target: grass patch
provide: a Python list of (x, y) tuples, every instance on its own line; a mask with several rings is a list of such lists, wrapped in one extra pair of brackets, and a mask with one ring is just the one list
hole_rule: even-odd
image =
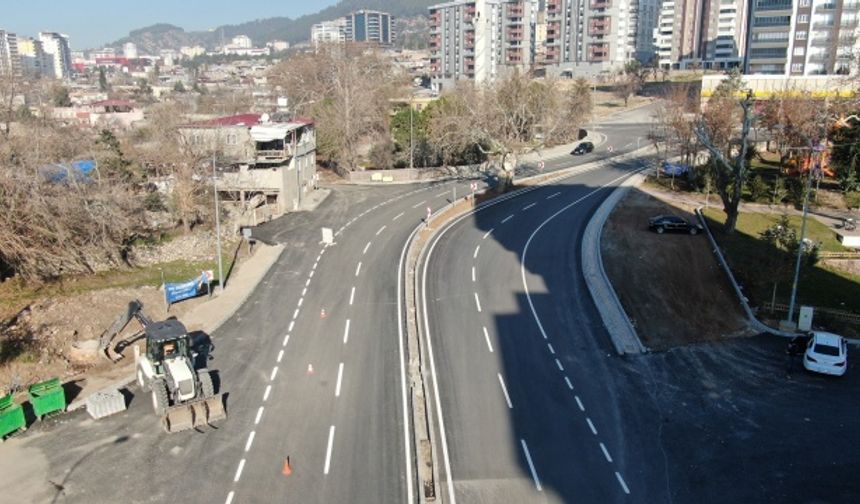
[[(147, 286), (160, 287), (162, 280), (162, 271), (167, 282), (176, 282), (185, 281), (199, 275), (202, 270), (213, 270), (217, 273), (217, 261), (190, 261), (180, 260), (143, 267), (112, 270), (89, 275), (76, 275), (64, 277), (56, 281), (42, 284), (26, 283), (14, 278), (0, 284), (0, 320), (5, 320), (35, 301), (46, 298), (60, 299), (88, 292), (111, 288), (131, 288)], [(222, 255), (225, 275), (231, 270), (233, 260), (232, 247), (228, 246)]]
[[(773, 291), (773, 278), (764, 273), (766, 266), (775, 256), (775, 251), (760, 238), (760, 233), (777, 222), (780, 214), (741, 213), (736, 232), (730, 236), (722, 231), (725, 215), (722, 210), (708, 209), (704, 213), (738, 280), (745, 288), (745, 293), (755, 305), (762, 307), (769, 305)], [(798, 303), (819, 307), (860, 313), (860, 276), (829, 268), (820, 263), (814, 267), (802, 266), (797, 297)], [(810, 217), (807, 221), (807, 237), (821, 243), (822, 251), (844, 251), (831, 229)], [(777, 303), (789, 303), (793, 264), (786, 277), (777, 284)], [(791, 225), (799, 229), (801, 216), (789, 216)]]

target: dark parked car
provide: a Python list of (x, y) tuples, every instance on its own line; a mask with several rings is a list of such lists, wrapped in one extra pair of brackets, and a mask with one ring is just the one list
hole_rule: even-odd
[(660, 215), (649, 219), (649, 229), (655, 230), (657, 233), (662, 234), (666, 232), (681, 232), (688, 233), (692, 235), (698, 234), (701, 229), (699, 225), (691, 223), (681, 217), (668, 215)]
[(592, 152), (594, 149), (594, 144), (591, 142), (582, 142), (576, 146), (574, 150), (570, 153), (573, 155), (581, 155)]

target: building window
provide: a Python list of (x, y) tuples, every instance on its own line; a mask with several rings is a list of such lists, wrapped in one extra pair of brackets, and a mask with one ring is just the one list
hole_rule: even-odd
[(803, 63), (793, 63), (791, 66), (791, 73), (802, 73), (803, 71)]
[(797, 47), (795, 47), (793, 51), (794, 56), (803, 56), (805, 53), (805, 47), (801, 46)]
[(230, 133), (229, 135), (228, 133), (226, 140), (226, 144), (229, 145), (234, 146), (232, 145), (237, 145), (238, 141), (237, 140), (237, 135), (234, 133)]
[(809, 20), (808, 15), (806, 14), (800, 14), (798, 17), (798, 24), (808, 24)]
[(806, 8), (810, 7), (811, 1), (812, 0), (799, 0), (799, 7), (804, 8)]
[(795, 39), (798, 40), (806, 40), (807, 34), (807, 32), (805, 31), (797, 31), (795, 35)]

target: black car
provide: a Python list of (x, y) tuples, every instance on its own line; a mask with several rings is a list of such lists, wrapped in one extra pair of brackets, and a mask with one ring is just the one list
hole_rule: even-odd
[(573, 155), (581, 155), (592, 152), (594, 149), (594, 144), (591, 142), (582, 142), (576, 146), (574, 150), (570, 153)]
[(669, 215), (660, 215), (649, 219), (649, 229), (655, 230), (657, 233), (662, 234), (666, 232), (681, 232), (688, 233), (695, 236), (701, 229), (700, 225), (693, 224), (681, 217)]

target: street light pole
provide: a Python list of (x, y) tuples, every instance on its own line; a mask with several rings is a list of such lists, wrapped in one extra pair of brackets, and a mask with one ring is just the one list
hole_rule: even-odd
[(224, 288), (223, 263), (221, 243), (220, 212), (218, 195), (217, 182), (215, 151), (213, 150), (212, 164), (213, 184), (215, 211), (216, 235), (216, 249), (218, 265), (218, 281), (219, 291), (223, 292)]
[[(804, 244), (808, 212), (809, 194), (811, 191), (811, 182), (814, 174), (813, 167), (811, 166), (806, 184), (805, 191), (802, 217), (800, 237), (799, 238), (797, 255), (791, 293), (787, 320), (790, 325), (793, 324), (793, 314), (795, 306), (799, 276), (804, 248)], [(818, 163), (821, 163), (821, 153), (822, 145), (813, 146), (818, 158)]]

